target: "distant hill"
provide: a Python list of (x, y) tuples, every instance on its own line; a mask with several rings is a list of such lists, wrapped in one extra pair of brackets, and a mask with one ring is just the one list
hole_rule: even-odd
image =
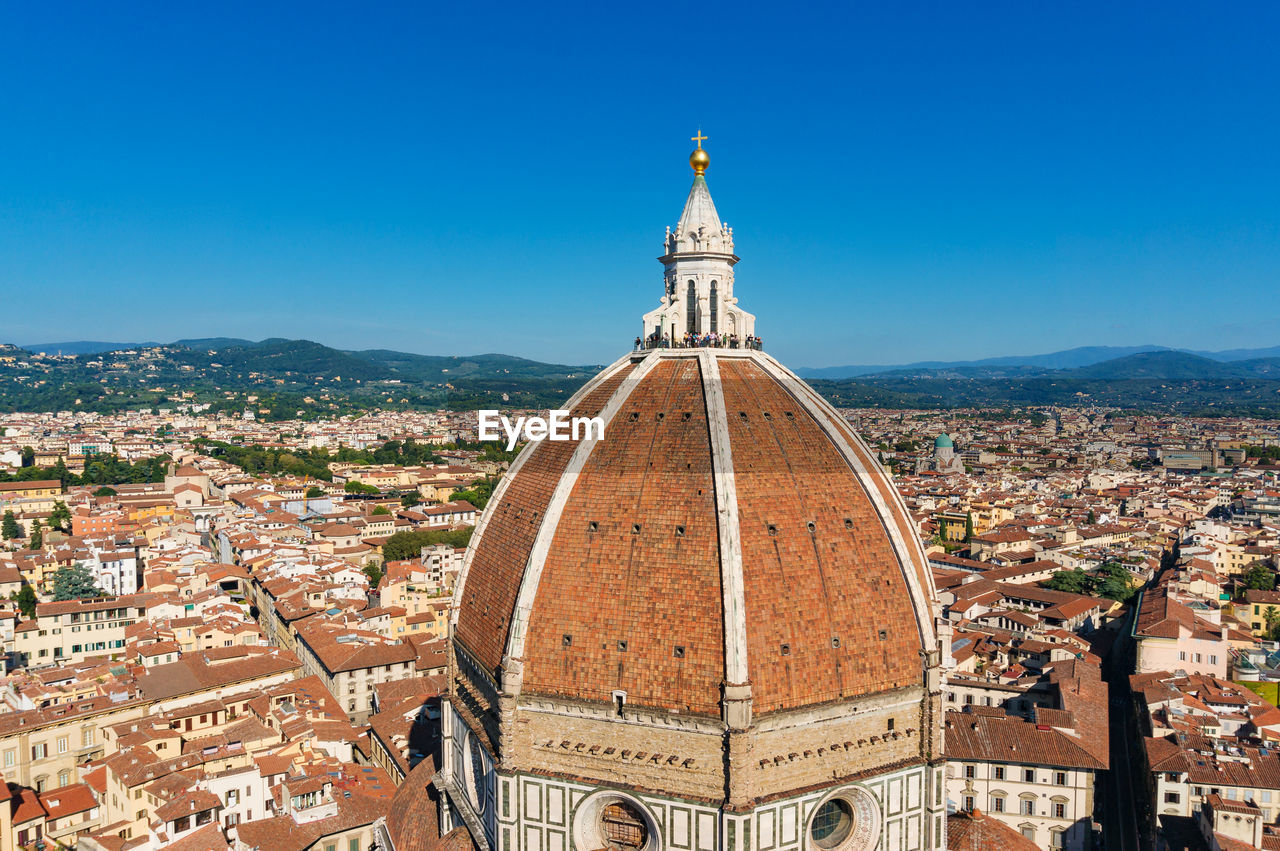
[(1081, 347), (1046, 354), (1023, 356), (1005, 356), (965, 361), (924, 361), (899, 365), (855, 365), (796, 369), (797, 374), (806, 378), (838, 379), (872, 375), (928, 374), (950, 372), (956, 377), (1003, 377), (1011, 374), (1008, 368), (1017, 368), (1024, 374), (1086, 367), (1132, 355), (1159, 352), (1181, 352), (1220, 362), (1229, 362), (1280, 356), (1280, 346), (1256, 349), (1237, 349), (1218, 352), (1194, 351), (1151, 345), (1137, 346), (1099, 346)]
[(172, 345), (183, 346), (194, 349), (218, 349), (236, 346), (250, 346), (254, 345), (253, 341), (237, 338), (216, 337), (212, 338), (181, 339), (177, 341)]
[(79, 355), (95, 354), (132, 349), (140, 347), (159, 345), (155, 343), (126, 343), (95, 341), (72, 341), (66, 342), (35, 344), (24, 345), (19, 347), (28, 351), (46, 354)]
[(1235, 364), (1225, 363), (1189, 353), (1176, 351), (1160, 351), (1134, 354), (1066, 371), (1060, 374), (1078, 379), (1090, 379), (1094, 378), (1114, 380), (1133, 379), (1155, 379), (1167, 381), (1196, 380), (1218, 380), (1248, 376), (1248, 371)]
[(942, 370), (902, 370), (837, 380), (811, 379), (812, 385), (837, 405), (854, 407), (925, 408), (1080, 406), (1101, 406), (1202, 416), (1227, 415), (1280, 418), (1280, 357), (1223, 362), (1181, 351), (1165, 350), (1137, 353), (1074, 369), (1044, 370), (1036, 368), (960, 367)]
[(297, 378), (306, 381), (339, 379), (368, 381), (394, 377), (392, 372), (385, 367), (312, 341), (273, 338), (259, 342), (214, 349), (173, 347), (171, 357), (179, 363), (214, 370), (221, 375), (241, 377), (254, 373), (269, 375), (276, 378)]
[[(145, 356), (132, 345), (84, 342), (30, 348), (66, 352), (74, 345), (93, 350), (57, 360), (40, 358), (18, 348), (5, 348), (0, 364), (0, 411), (117, 411), (196, 401), (233, 414), (250, 408), (268, 419), (327, 416), (380, 408), (471, 409), (486, 407), (544, 408), (559, 407), (602, 366), (553, 364), (493, 353), (464, 356), (430, 356), (383, 350), (343, 351), (308, 340), (207, 338), (150, 347)], [(1121, 348), (1094, 347), (1031, 357), (1036, 363), (1009, 363), (1017, 357), (953, 364), (921, 364), (841, 379), (810, 377), (811, 384), (835, 404), (853, 407), (923, 408), (1095, 406), (1196, 415), (1240, 415), (1280, 418), (1280, 356), (1222, 359), (1190, 352), (1153, 347)], [(1118, 351), (1125, 353), (1098, 361), (1092, 359)], [(102, 345), (117, 353), (104, 359)], [(1083, 361), (1094, 362), (1073, 366), (1050, 366)]]
[[(144, 355), (138, 346), (105, 343), (80, 346), (92, 350), (60, 360), (43, 360), (18, 347), (5, 350), (7, 358), (0, 360), (0, 411), (114, 411), (189, 401), (211, 405), (215, 411), (257, 410), (258, 415), (277, 419), (350, 413), (377, 408), (475, 409), (489, 407), (558, 408), (589, 378), (603, 367), (551, 364), (500, 354), (465, 356), (427, 356), (382, 350), (344, 351), (307, 340), (268, 339), (257, 342), (228, 338), (203, 338), (162, 345), (150, 343)], [(53, 344), (51, 351), (67, 353), (68, 344)]]

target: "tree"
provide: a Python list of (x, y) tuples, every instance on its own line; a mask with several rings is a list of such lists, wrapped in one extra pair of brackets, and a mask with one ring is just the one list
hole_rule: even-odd
[(355, 481), (349, 481), (344, 487), (344, 491), (349, 494), (364, 495), (376, 495), (380, 494), (380, 490), (376, 487)]
[(1122, 602), (1126, 602), (1136, 594), (1137, 590), (1134, 586), (1134, 576), (1121, 565), (1114, 563), (1108, 563), (1101, 566), (1095, 575), (1093, 590), (1094, 595)]
[(465, 500), (481, 510), (485, 507), (498, 483), (498, 479), (487, 477), (475, 481), (468, 489), (454, 491), (450, 496), (450, 501)]
[(1051, 578), (1041, 583), (1043, 587), (1053, 590), (1082, 594), (1088, 593), (1092, 584), (1089, 576), (1082, 570), (1078, 568), (1071, 570), (1056, 571)]
[(54, 583), (53, 600), (58, 601), (95, 597), (103, 595), (97, 585), (91, 569), (78, 563), (72, 565), (60, 568), (54, 573)]
[(48, 519), (48, 524), (50, 529), (66, 532), (70, 532), (71, 520), (70, 513), (64, 502), (57, 501)]
[(418, 558), (422, 547), (437, 544), (444, 544), (456, 547), (465, 547), (469, 543), (474, 527), (469, 527), (459, 530), (427, 530), (397, 533), (388, 538), (382, 547), (384, 561), (391, 561)]
[(325, 492), (320, 486), (312, 486), (308, 487), (305, 493), (305, 498), (312, 499), (323, 497)]
[(1096, 516), (1094, 511), (1090, 509), (1087, 515), (1086, 522), (1088, 525), (1092, 525), (1096, 524)]
[(974, 527), (972, 513), (967, 511), (966, 516), (964, 539), (964, 543), (971, 543), (974, 535)]
[(1280, 611), (1274, 606), (1268, 606), (1264, 614), (1266, 633), (1268, 640), (1276, 640), (1276, 636), (1280, 631)]
[(1245, 588), (1255, 590), (1273, 590), (1275, 586), (1275, 575), (1262, 561), (1254, 561), (1245, 573), (1243, 579)]
[(22, 533), (21, 528), (17, 522), (12, 510), (6, 510), (0, 523), (0, 532), (5, 540), (12, 540), (21, 537)]
[(381, 516), (390, 515), (390, 512), (387, 507), (382, 505), (378, 505), (372, 510), (371, 514)]
[(375, 590), (379, 584), (384, 572), (376, 562), (371, 561), (366, 563), (362, 570), (369, 579), (369, 584), (370, 590)]
[(422, 503), (422, 498), (418, 492), (414, 491), (402, 496), (401, 501), (402, 506), (407, 507), (413, 507)]
[(93, 491), (93, 495), (97, 497), (105, 497), (116, 496), (117, 492), (114, 488), (104, 485)]
[(19, 610), (23, 617), (29, 619), (34, 618), (38, 600), (34, 589), (29, 584), (23, 584), (13, 598), (15, 600)]
[(39, 519), (35, 519), (32, 524), (32, 528), (28, 545), (30, 549), (36, 550), (43, 547), (43, 529)]

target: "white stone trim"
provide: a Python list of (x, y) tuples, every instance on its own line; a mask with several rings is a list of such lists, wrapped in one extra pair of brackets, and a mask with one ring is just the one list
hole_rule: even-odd
[[(503, 692), (517, 696), (523, 679), (523, 662), (528, 622), (547, 557), (564, 509), (586, 462), (598, 441), (588, 429), (587, 436), (576, 446), (568, 464), (560, 478), (544, 513), (523, 574), (507, 639), (506, 652), (503, 659)], [(651, 354), (642, 361), (608, 400), (599, 414), (607, 429), (640, 381), (663, 359)]]
[(746, 685), (749, 681), (743, 567), (739, 512), (730, 436), (727, 423), (727, 414), (716, 356), (709, 350), (703, 349), (700, 354), (714, 477), (724, 609), (725, 682), (732, 685)]
[[(917, 536), (913, 535), (914, 547), (904, 539), (890, 507), (879, 490), (871, 481), (875, 473), (868, 470), (850, 444), (839, 424), (842, 418), (834, 408), (805, 382), (769, 355), (759, 352), (758, 358), (774, 368), (776, 372), (773, 376), (806, 410), (820, 424), (824, 418), (833, 420), (830, 428), (825, 429), (850, 467), (862, 482), (862, 486), (876, 510), (898, 558), (900, 568), (907, 584), (924, 648), (930, 651), (936, 649), (937, 644), (931, 608), (932, 590), (921, 588), (920, 577), (913, 564), (913, 555), (923, 566), (928, 564)], [(910, 517), (890, 481), (890, 488), (904, 517)], [(791, 382), (804, 390), (792, 390)], [(852, 439), (860, 440), (855, 434)]]
[[(531, 443), (525, 447), (502, 477), (480, 517), (466, 551), (450, 606), (450, 633), (456, 626), (465, 585), (476, 550), (494, 510), (504, 495), (508, 485), (535, 450), (537, 444)], [(631, 353), (619, 359), (581, 387), (566, 404), (566, 409), (570, 410), (604, 381), (631, 363)]]

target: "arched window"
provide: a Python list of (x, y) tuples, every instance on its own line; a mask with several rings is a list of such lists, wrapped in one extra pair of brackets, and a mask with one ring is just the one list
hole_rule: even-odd
[(695, 281), (689, 280), (687, 290), (687, 331), (694, 333), (698, 332), (697, 321), (697, 302)]
[(718, 315), (717, 292), (717, 282), (713, 280), (710, 284), (710, 331), (714, 333), (718, 331)]

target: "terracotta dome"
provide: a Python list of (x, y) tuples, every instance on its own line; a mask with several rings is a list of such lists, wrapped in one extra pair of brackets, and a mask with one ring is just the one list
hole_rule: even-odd
[(932, 618), (933, 588), (926, 558), (906, 508), (869, 448), (819, 395), (765, 352), (752, 315), (737, 303), (733, 232), (718, 216), (703, 174), (696, 175), (677, 227), (666, 232), (658, 307), (643, 313), (634, 351), (593, 377), (566, 405), (570, 417), (599, 421), (570, 439), (530, 442), (503, 476), (472, 536), (450, 608), (448, 687), (441, 704), (441, 832), (465, 825), (481, 851), (616, 849), (620, 851), (861, 851), (906, 845), (936, 851), (945, 847), (940, 648)]
[(659, 349), (622, 358), (587, 384), (570, 404), (574, 416), (600, 416), (605, 423), (603, 440), (531, 443), (504, 478), (476, 531), (464, 568), (455, 616), (454, 644), (509, 692), (606, 703), (617, 701), (683, 714), (721, 716), (725, 701), (745, 700), (756, 715), (920, 685), (935, 641), (929, 606), (933, 592), (926, 559), (903, 505), (873, 454), (838, 413), (802, 381), (764, 352), (728, 349)]

